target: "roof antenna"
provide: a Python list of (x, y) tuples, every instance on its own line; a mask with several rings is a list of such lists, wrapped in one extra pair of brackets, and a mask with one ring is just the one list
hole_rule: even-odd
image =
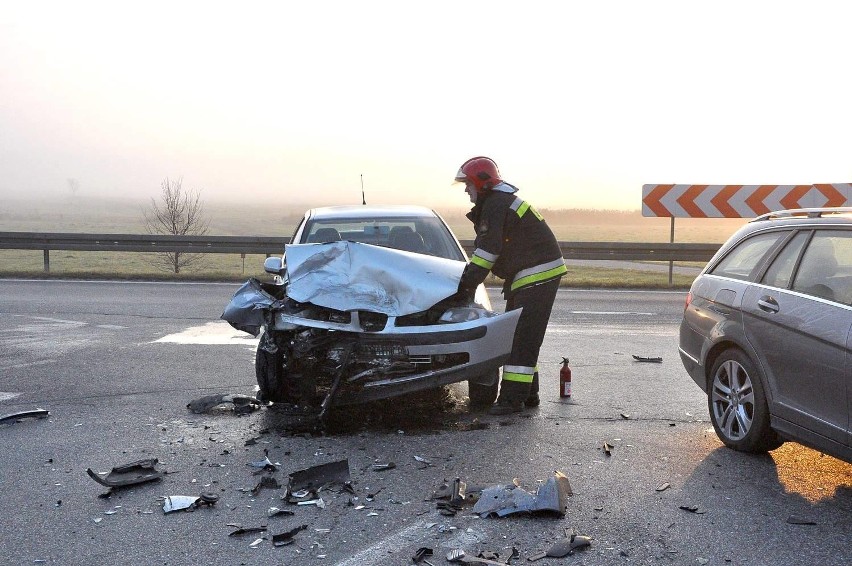
[(364, 190), (364, 187), (363, 174), (361, 174), (361, 179), (362, 199), (362, 205), (366, 205)]

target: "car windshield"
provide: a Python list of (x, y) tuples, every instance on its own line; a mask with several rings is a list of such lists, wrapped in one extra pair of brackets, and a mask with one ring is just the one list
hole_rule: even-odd
[(381, 218), (349, 218), (315, 219), (308, 222), (299, 243), (324, 243), (341, 240), (345, 240), (376, 245), (460, 261), (466, 261), (448, 229), (440, 219), (435, 217), (385, 217)]

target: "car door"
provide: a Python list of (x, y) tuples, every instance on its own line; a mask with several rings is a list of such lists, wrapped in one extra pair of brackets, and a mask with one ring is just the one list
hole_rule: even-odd
[[(851, 290), (834, 262), (834, 254), (852, 254), (852, 232), (818, 230), (799, 232), (779, 253), (759, 282), (751, 285), (746, 291), (742, 304), (744, 329), (748, 339), (758, 354), (772, 393), (772, 413), (776, 416), (834, 441), (846, 444), (849, 426), (848, 370), (849, 334), (852, 327), (852, 308), (839, 302)], [(830, 243), (834, 249), (831, 259), (825, 253), (826, 243)]]

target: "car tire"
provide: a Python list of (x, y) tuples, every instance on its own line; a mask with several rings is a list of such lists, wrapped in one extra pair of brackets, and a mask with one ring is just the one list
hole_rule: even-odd
[(731, 348), (721, 353), (713, 364), (708, 383), (708, 407), (712, 424), (720, 440), (728, 447), (742, 452), (760, 453), (775, 449), (783, 443), (777, 433), (771, 429), (768, 405), (761, 376), (756, 365), (745, 352), (737, 348)]
[(292, 402), (284, 377), (283, 364), (281, 352), (271, 353), (259, 347), (256, 349), (255, 365), (256, 377), (259, 388), (258, 399), (265, 402)]
[[(499, 370), (495, 369), (493, 372), (481, 377), (477, 380), (472, 379), (468, 381), (468, 393), (470, 401), (470, 406), (474, 408), (487, 408), (494, 404), (498, 395), (499, 383)], [(490, 384), (482, 383), (488, 381), (494, 382)]]

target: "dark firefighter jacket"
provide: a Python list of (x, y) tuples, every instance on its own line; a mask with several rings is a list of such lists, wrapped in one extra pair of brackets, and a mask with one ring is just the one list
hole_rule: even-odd
[(475, 205), (467, 216), (474, 224), (476, 235), (474, 252), (461, 277), (459, 291), (472, 296), (476, 286), (483, 282), (490, 270), (505, 281), (503, 292), (507, 297), (512, 291), (561, 277), (567, 272), (559, 245), (554, 235), (542, 217), (534, 208), (514, 194), (518, 190), (507, 183), (501, 183), (491, 190), (479, 196)]

